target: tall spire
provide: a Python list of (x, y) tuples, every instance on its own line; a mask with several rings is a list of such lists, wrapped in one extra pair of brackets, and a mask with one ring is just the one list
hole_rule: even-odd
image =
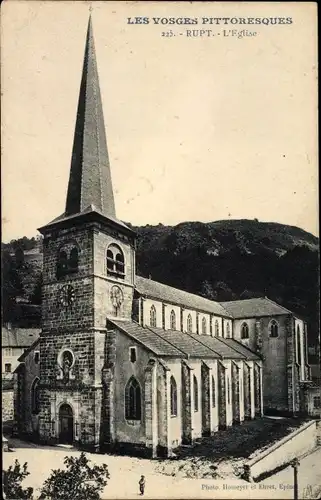
[(107, 217), (116, 218), (114, 200), (106, 139), (102, 105), (97, 67), (91, 18), (90, 14), (88, 26), (83, 67), (74, 137), (70, 174), (67, 194), (65, 215), (68, 216), (80, 213), (89, 208), (100, 212)]

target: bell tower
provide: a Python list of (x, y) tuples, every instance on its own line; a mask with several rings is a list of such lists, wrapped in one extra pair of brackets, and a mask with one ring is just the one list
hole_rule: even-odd
[(104, 360), (106, 321), (108, 317), (131, 319), (135, 273), (135, 233), (116, 217), (115, 208), (95, 50), (91, 16), (88, 25), (74, 136), (69, 180), (66, 201), (65, 212), (39, 230), (43, 235), (43, 272), (42, 331), (40, 345), (40, 391), (41, 405), (39, 432), (43, 441), (65, 441), (97, 447), (99, 443), (99, 428), (97, 415), (101, 412), (102, 392), (102, 371)]

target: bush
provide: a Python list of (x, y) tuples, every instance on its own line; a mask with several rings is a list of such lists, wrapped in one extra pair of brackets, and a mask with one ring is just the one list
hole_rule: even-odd
[(3, 489), (6, 499), (32, 499), (33, 491), (33, 487), (23, 488), (22, 489), (21, 482), (30, 474), (27, 470), (27, 462), (22, 467), (16, 459), (14, 466), (10, 466), (8, 470), (3, 472)]
[(80, 457), (64, 457), (64, 463), (67, 469), (63, 470), (59, 469), (53, 470), (51, 475), (45, 482), (41, 490), (40, 499), (65, 500), (99, 500), (100, 496), (110, 477), (106, 463), (100, 466), (95, 465), (91, 467), (85, 453), (82, 452)]

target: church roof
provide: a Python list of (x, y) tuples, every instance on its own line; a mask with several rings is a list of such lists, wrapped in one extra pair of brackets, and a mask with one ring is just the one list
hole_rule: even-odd
[(179, 349), (189, 357), (206, 358), (220, 358), (220, 355), (216, 352), (209, 346), (201, 342), (200, 335), (194, 336), (189, 335), (180, 331), (172, 330), (164, 330), (159, 328), (147, 327), (152, 331)]
[(256, 354), (232, 339), (223, 339), (207, 335), (189, 334), (174, 330), (166, 330), (154, 327), (141, 327), (137, 322), (112, 319), (109, 322), (131, 337), (158, 356), (182, 358), (221, 359), (241, 359), (245, 360), (260, 359)]
[(225, 343), (218, 337), (213, 337), (209, 335), (201, 334), (203, 335), (193, 334), (186, 334), (192, 337), (196, 340), (203, 343), (211, 349), (217, 352), (220, 358), (227, 359), (247, 359), (247, 356), (235, 350), (232, 346)]
[(139, 293), (155, 299), (173, 304), (184, 306), (188, 308), (205, 312), (224, 317), (231, 317), (230, 313), (224, 309), (224, 307), (219, 303), (185, 291), (177, 289), (167, 285), (148, 279), (136, 275), (136, 288)]
[(89, 19), (86, 42), (76, 121), (72, 154), (70, 175), (66, 203), (66, 216), (80, 213), (91, 205), (95, 205), (99, 211), (107, 217), (116, 218), (108, 152), (106, 138), (102, 104), (96, 59), (91, 16)]
[(158, 356), (162, 356), (183, 357), (184, 353), (163, 339), (148, 328), (144, 328), (137, 323), (132, 321), (127, 321), (112, 319), (114, 320), (109, 320), (110, 323), (115, 325), (115, 326), (151, 351)]
[[(115, 225), (123, 227), (125, 229), (129, 232), (134, 234), (134, 231), (130, 228), (124, 223), (115, 217), (110, 216), (106, 217), (106, 215), (101, 212), (96, 206), (90, 205), (81, 212), (81, 214), (78, 213), (70, 215), (69, 216), (64, 213), (57, 217), (43, 227), (45, 228), (49, 226), (53, 226), (58, 223), (60, 224), (68, 221), (75, 220), (79, 219), (80, 215), (84, 217), (88, 216), (88, 217), (94, 214), (99, 216), (103, 218), (104, 222), (108, 222)], [(39, 228), (40, 232), (43, 228)]]
[(232, 348), (234, 350), (245, 356), (247, 360), (259, 360), (260, 358), (256, 353), (247, 347), (245, 346), (240, 342), (234, 339), (230, 338), (220, 338), (221, 342)]
[(257, 298), (242, 300), (226, 302), (221, 302), (221, 305), (231, 314), (233, 318), (248, 318), (268, 316), (289, 314), (292, 312), (287, 309), (283, 307), (271, 300), (265, 297), (266, 298)]

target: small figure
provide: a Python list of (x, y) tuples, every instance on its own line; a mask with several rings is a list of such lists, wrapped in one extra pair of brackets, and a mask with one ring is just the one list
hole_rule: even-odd
[(139, 483), (140, 495), (144, 495), (145, 483), (145, 477), (146, 476), (142, 475), (140, 480)]
[(70, 370), (71, 370), (72, 360), (70, 352), (69, 353), (68, 351), (63, 353), (63, 357), (62, 364), (63, 375), (64, 379), (69, 380)]

